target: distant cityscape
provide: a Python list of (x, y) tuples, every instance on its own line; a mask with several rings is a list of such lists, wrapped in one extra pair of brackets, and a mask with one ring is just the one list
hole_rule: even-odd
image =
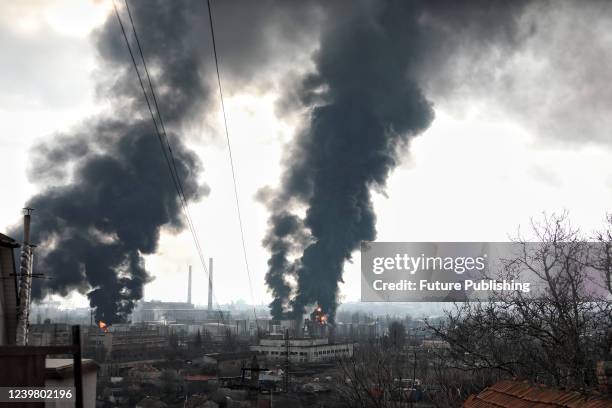
[[(229, 397), (241, 401), (248, 400), (249, 389), (263, 389), (267, 391), (256, 398), (287, 400), (334, 399), (339, 397), (331, 392), (339, 374), (337, 360), (352, 358), (358, 344), (376, 344), (389, 337), (392, 324), (399, 322), (416, 353), (427, 353), (430, 349), (443, 350), (448, 345), (435, 340), (422, 319), (413, 318), (411, 314), (388, 313), (403, 307), (386, 304), (366, 306), (358, 303), (340, 306), (334, 325), (327, 324), (317, 317), (317, 308), (301, 324), (293, 320), (272, 320), (266, 307), (253, 308), (244, 304), (232, 304), (210, 309), (184, 302), (139, 301), (128, 323), (101, 328), (89, 308), (61, 309), (61, 302), (51, 301), (32, 305), (29, 344), (33, 346), (71, 345), (71, 324), (81, 324), (84, 357), (93, 360), (99, 365), (97, 397), (103, 403), (133, 405), (144, 399), (170, 400), (208, 393), (215, 389), (244, 390), (244, 393), (230, 393)], [(407, 354), (405, 365), (415, 364)]]

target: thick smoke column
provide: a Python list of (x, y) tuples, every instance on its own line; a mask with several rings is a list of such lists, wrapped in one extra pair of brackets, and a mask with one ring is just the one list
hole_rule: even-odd
[[(517, 2), (511, 7), (495, 2), (458, 3), (406, 1), (365, 2), (353, 15), (330, 18), (314, 59), (316, 72), (304, 78), (300, 95), (303, 104), (312, 107), (307, 121), (287, 159), (287, 167), (279, 194), (270, 201), (272, 215), (269, 221), (270, 228), (264, 243), (271, 251), (267, 281), (275, 298), (271, 306), (274, 317), (281, 318), (290, 307), (295, 318), (302, 318), (306, 306), (319, 303), (333, 320), (336, 311), (338, 284), (342, 279), (343, 265), (362, 242), (376, 239), (375, 220), (370, 191), (374, 187), (383, 187), (390, 172), (398, 163), (398, 155), (410, 138), (426, 129), (434, 118), (432, 106), (423, 94), (419, 82), (423, 76), (425, 61), (445, 61), (438, 53), (449, 48), (450, 38), (469, 35), (483, 42), (493, 39), (492, 31), (511, 30), (513, 20), (511, 11), (520, 7)], [(310, 242), (302, 247), (301, 255), (293, 264), (288, 258), (303, 239), (295, 240), (291, 233), (304, 228), (310, 235)], [(301, 222), (291, 214), (292, 208), (306, 206), (306, 214)], [(297, 276), (297, 287), (293, 299), (287, 280), (289, 276)]]
[[(40, 298), (47, 290), (65, 295), (72, 289), (87, 292), (91, 305), (96, 308), (96, 317), (110, 323), (123, 320), (132, 309), (135, 301), (141, 298), (143, 286), (150, 278), (144, 267), (142, 255), (155, 252), (162, 227), (180, 230), (185, 226), (179, 199), (167, 166), (122, 35), (113, 13), (96, 35), (98, 51), (104, 67), (98, 93), (112, 101), (113, 115), (92, 118), (76, 132), (59, 136), (35, 149), (30, 178), (53, 185), (30, 199), (27, 204), (36, 209), (31, 240), (39, 245), (36, 270), (46, 274), (51, 280), (35, 282), (34, 296)], [(197, 183), (203, 167), (194, 153), (185, 146), (178, 133), (185, 121), (190, 119), (206, 101), (209, 90), (202, 74), (203, 65), (211, 61), (202, 54), (210, 51), (201, 42), (207, 38), (204, 24), (205, 9), (200, 2), (130, 2), (132, 14), (154, 83), (186, 199), (195, 200), (207, 193), (207, 187)], [(129, 20), (123, 9), (124, 22)]]
[[(271, 313), (274, 317), (279, 318), (283, 316), (286, 303), (291, 293), (291, 287), (285, 279), (286, 275), (295, 273), (296, 271), (290, 269), (296, 266), (288, 261), (288, 259), (292, 252), (299, 248), (295, 242), (296, 238), (303, 229), (301, 222), (298, 217), (285, 211), (281, 211), (272, 215), (269, 221), (270, 226), (270, 230), (264, 240), (264, 245), (270, 250), (271, 255), (268, 261), (268, 272), (266, 275), (266, 282), (271, 289), (274, 299), (270, 305)], [(303, 237), (301, 242), (306, 241)]]

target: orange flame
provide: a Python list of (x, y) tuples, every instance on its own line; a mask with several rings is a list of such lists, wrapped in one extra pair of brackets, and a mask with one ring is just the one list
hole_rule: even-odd
[(104, 321), (100, 320), (98, 323), (99, 328), (103, 330), (106, 333), (110, 332), (109, 331), (108, 326)]
[(328, 317), (322, 310), (322, 309), (321, 305), (317, 305), (311, 316), (313, 320), (317, 323), (322, 326), (327, 324)]

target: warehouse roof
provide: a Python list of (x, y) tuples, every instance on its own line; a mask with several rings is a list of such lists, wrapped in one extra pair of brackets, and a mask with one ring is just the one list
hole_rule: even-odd
[(588, 397), (576, 391), (553, 389), (542, 386), (530, 384), (526, 382), (511, 380), (503, 380), (485, 389), (477, 395), (470, 396), (464, 403), (464, 408), (509, 408), (513, 407), (528, 408), (612, 408), (612, 399), (595, 396)]

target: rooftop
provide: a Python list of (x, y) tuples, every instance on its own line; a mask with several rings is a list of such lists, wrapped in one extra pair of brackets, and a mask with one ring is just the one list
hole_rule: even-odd
[(511, 408), (515, 407), (530, 408), (612, 408), (612, 399), (600, 397), (587, 397), (576, 391), (572, 391), (548, 388), (540, 385), (534, 385), (524, 382), (513, 380), (503, 380), (485, 389), (477, 395), (472, 395), (466, 400), (463, 406), (465, 408)]
[(214, 359), (218, 362), (227, 361), (240, 360), (247, 359), (251, 359), (257, 353), (250, 351), (243, 351), (241, 352), (215, 353), (210, 353), (205, 355), (206, 357)]
[[(71, 378), (73, 375), (73, 359), (55, 358), (47, 358), (45, 361), (45, 370), (47, 378), (55, 378), (59, 379), (64, 378)], [(98, 366), (92, 359), (82, 359), (82, 373), (93, 371), (97, 371)]]
[(0, 233), (0, 246), (5, 247), (12, 248), (16, 248), (20, 246), (18, 242), (15, 240), (5, 235)]

